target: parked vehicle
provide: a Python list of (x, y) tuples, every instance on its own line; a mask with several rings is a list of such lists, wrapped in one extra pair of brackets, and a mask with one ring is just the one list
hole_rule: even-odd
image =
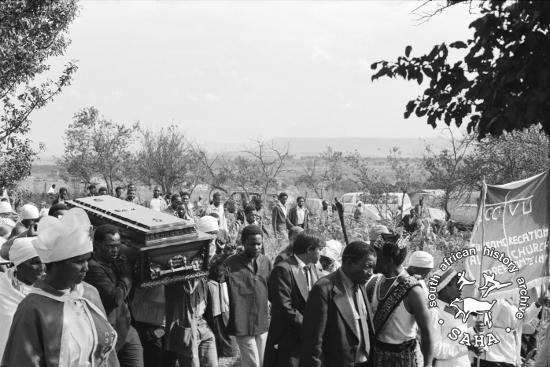
[(397, 192), (389, 193), (385, 193), (378, 196), (375, 196), (369, 193), (359, 192), (352, 193), (346, 193), (340, 198), (343, 205), (345, 215), (353, 215), (357, 206), (358, 201), (363, 203), (363, 211), (366, 217), (373, 220), (379, 220), (381, 217), (390, 218), (396, 213), (401, 211), (402, 203), (404, 203), (403, 210), (406, 212), (412, 208), (412, 204), (409, 195)]
[(345, 215), (353, 215), (355, 209), (357, 205), (357, 202), (362, 201), (364, 201), (360, 198), (364, 195), (364, 192), (355, 192), (353, 193), (347, 193), (342, 196), (340, 200), (343, 206)]

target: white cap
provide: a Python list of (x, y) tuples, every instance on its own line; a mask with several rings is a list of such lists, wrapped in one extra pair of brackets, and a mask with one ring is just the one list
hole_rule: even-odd
[(9, 258), (11, 262), (13, 262), (16, 267), (28, 260), (39, 256), (33, 245), (34, 237), (23, 237), (21, 238), (16, 238), (11, 246), (9, 250)]
[(342, 243), (336, 240), (329, 240), (328, 242), (327, 240), (325, 247), (322, 248), (320, 252), (321, 256), (324, 256), (329, 258), (334, 261), (340, 261), (341, 259), (341, 255), (343, 248), (343, 247)]
[(198, 221), (197, 225), (199, 230), (206, 233), (215, 231), (219, 231), (218, 219), (209, 215), (206, 215), (198, 219)]
[(32, 204), (26, 204), (22, 206), (21, 214), (21, 218), (22, 220), (31, 219), (38, 219), (39, 217), (39, 211), (37, 207)]
[(1, 203), (0, 201), (0, 214), (10, 214), (14, 213), (12, 207), (10, 203), (6, 201), (2, 201)]
[(427, 252), (423, 251), (416, 251), (411, 254), (411, 255), (409, 259), (409, 266), (412, 266), (420, 268), (424, 268), (433, 269), (434, 267), (434, 259), (432, 255)]
[(51, 263), (65, 260), (93, 252), (93, 247), (91, 237), (91, 225), (85, 210), (78, 208), (71, 209), (60, 219), (51, 216), (43, 217), (38, 224), (37, 237), (35, 237), (33, 242), (37, 252), (43, 263)]

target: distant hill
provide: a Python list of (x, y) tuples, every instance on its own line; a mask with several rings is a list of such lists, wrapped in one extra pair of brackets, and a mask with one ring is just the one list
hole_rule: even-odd
[[(401, 152), (404, 157), (422, 157), (426, 144), (432, 145), (436, 149), (445, 145), (445, 140), (434, 138), (374, 138), (370, 137), (342, 138), (313, 138), (292, 137), (288, 138), (274, 138), (273, 140), (276, 146), (282, 147), (288, 144), (291, 155), (299, 156), (316, 155), (322, 152), (329, 146), (338, 151), (349, 152), (358, 151), (362, 156), (376, 158), (385, 158), (393, 147), (399, 147)], [(252, 146), (252, 142), (233, 143), (205, 142), (200, 145), (209, 152), (214, 153), (222, 153), (232, 156), (240, 154), (247, 146)], [(44, 154), (39, 157), (40, 159), (33, 164), (38, 165), (50, 165), (55, 164), (55, 156)]]
[[(427, 144), (431, 145), (435, 148), (442, 147), (445, 143), (444, 139), (402, 138), (367, 138), (363, 137), (351, 138), (308, 138), (292, 137), (290, 138), (277, 138), (273, 139), (275, 145), (281, 147), (288, 144), (291, 154), (300, 156), (307, 155), (315, 155), (323, 151), (329, 146), (336, 150), (346, 152), (352, 152), (357, 151), (362, 155), (368, 157), (386, 157), (393, 147), (399, 147), (404, 157), (421, 157)], [(247, 143), (238, 144), (234, 143), (229, 144), (208, 142), (202, 145), (209, 151), (213, 152), (236, 153), (243, 150)]]

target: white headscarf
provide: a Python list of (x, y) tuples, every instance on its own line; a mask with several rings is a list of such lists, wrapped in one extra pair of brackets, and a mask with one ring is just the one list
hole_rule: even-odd
[(9, 250), (9, 257), (11, 262), (13, 262), (16, 267), (28, 260), (39, 256), (33, 245), (34, 237), (24, 237), (22, 238), (16, 238), (13, 243)]
[(65, 260), (93, 252), (93, 247), (91, 237), (91, 225), (85, 210), (78, 208), (71, 209), (60, 219), (51, 216), (45, 217), (38, 223), (37, 238), (35, 236), (34, 245), (38, 254), (44, 263), (51, 263)]

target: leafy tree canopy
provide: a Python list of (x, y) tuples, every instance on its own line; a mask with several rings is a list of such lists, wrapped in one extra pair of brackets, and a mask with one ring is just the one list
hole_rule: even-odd
[[(374, 63), (371, 67), (375, 72), (373, 80), (383, 77), (401, 77), (407, 80), (415, 80), (420, 84), (427, 83), (422, 95), (407, 103), (405, 118), (413, 114), (427, 119), (427, 123), (434, 127), (442, 122), (459, 126), (466, 122), (468, 132), (475, 132), (480, 140), (488, 134), (497, 136), (506, 131), (520, 130), (540, 123), (546, 134), (550, 133), (550, 50), (550, 1), (509, 1), (487, 0), (479, 3), (480, 16), (469, 25), (474, 31), (471, 39), (459, 40), (448, 45), (444, 43), (437, 45), (426, 55), (411, 57), (412, 46), (406, 46), (404, 56), (399, 56), (396, 62), (382, 61)], [(447, 1), (450, 5), (461, 1)]]
[(5, 176), (2, 185), (10, 188), (19, 180), (30, 174), (30, 166), (36, 155), (32, 149), (30, 140), (23, 136), (28, 133), (31, 124), (30, 115), (34, 110), (43, 107), (58, 94), (70, 83), (72, 75), (76, 70), (76, 65), (72, 62), (68, 63), (56, 81), (44, 78), (44, 73), (50, 69), (47, 59), (63, 54), (68, 44), (67, 31), (77, 12), (76, 0), (11, 0), (0, 2), (0, 152), (2, 169), (10, 174)]

